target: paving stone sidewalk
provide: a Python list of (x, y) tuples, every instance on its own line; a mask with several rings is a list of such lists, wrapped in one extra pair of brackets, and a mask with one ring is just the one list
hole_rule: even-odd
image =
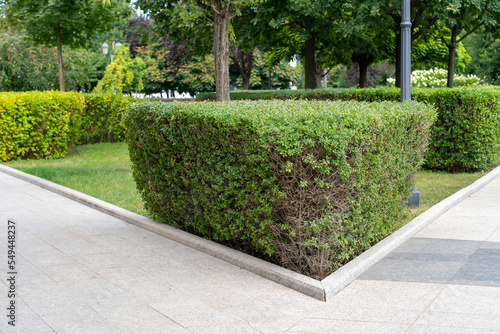
[[(500, 333), (500, 176), (482, 189), (454, 207), (386, 257), (327, 302), (319, 301), (222, 261), (109, 216), (29, 183), (0, 172), (0, 311), (0, 333), (86, 333), (359, 333)], [(9, 288), (7, 261), (7, 220), (15, 221), (16, 233), (16, 327), (8, 325)]]

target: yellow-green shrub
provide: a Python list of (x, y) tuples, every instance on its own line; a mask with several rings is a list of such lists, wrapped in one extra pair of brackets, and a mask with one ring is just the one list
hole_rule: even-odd
[(44, 158), (57, 158), (65, 156), (67, 147), (67, 135), (69, 131), (70, 120), (83, 110), (82, 95), (78, 93), (64, 93), (51, 91), (47, 92), (0, 93), (0, 160), (6, 161), (18, 158), (31, 158), (35, 159)]

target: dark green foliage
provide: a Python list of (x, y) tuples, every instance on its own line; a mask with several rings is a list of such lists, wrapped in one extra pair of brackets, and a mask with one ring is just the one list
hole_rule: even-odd
[(70, 143), (78, 145), (103, 142), (112, 142), (123, 141), (125, 136), (125, 128), (122, 119), (123, 114), (127, 106), (135, 100), (131, 97), (126, 97), (121, 95), (109, 94), (84, 94), (83, 97), (84, 106), (83, 111), (72, 119), (71, 134)]
[(437, 115), (433, 107), (414, 102), (402, 104), (390, 102), (376, 103), (352, 102), (278, 101), (242, 101), (221, 104), (213, 103), (143, 103), (131, 105), (125, 115), (125, 121), (134, 177), (147, 209), (158, 220), (276, 262), (283, 266), (316, 278), (322, 278), (395, 230), (404, 213), (402, 204), (409, 194), (408, 175), (418, 169), (423, 161), (431, 126)]
[[(467, 172), (485, 169), (491, 165), (500, 152), (500, 91), (492, 87), (473, 87), (449, 89), (445, 88), (429, 89), (412, 89), (412, 100), (430, 103), (437, 107), (439, 116), (433, 128), (431, 141), (425, 164), (427, 168), (452, 172)], [(304, 99), (325, 100), (398, 101), (400, 97), (400, 89), (338, 89), (316, 90), (274, 91), (248, 91), (231, 93), (231, 100), (248, 99), (254, 100), (261, 99)], [(212, 99), (213, 93), (203, 93), (196, 96), (197, 100)]]

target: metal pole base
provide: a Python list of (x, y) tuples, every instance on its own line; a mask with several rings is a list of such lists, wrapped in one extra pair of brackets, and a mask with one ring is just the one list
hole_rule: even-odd
[(407, 206), (411, 208), (420, 206), (420, 193), (417, 188), (414, 188), (411, 195), (409, 199), (408, 198)]

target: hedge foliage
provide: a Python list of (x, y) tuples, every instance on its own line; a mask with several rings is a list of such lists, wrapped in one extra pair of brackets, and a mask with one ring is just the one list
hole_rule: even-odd
[(72, 141), (78, 145), (103, 142), (114, 142), (123, 141), (125, 137), (125, 127), (122, 120), (123, 114), (128, 105), (134, 102), (133, 97), (125, 97), (121, 95), (111, 94), (84, 94), (84, 107), (82, 112), (73, 120), (74, 126), (72, 126), (73, 136)]
[(134, 177), (146, 207), (157, 220), (270, 260), (288, 268), (315, 278), (322, 278), (392, 232), (404, 213), (402, 206), (409, 194), (408, 174), (417, 170), (423, 161), (431, 126), (437, 116), (434, 108), (417, 102), (397, 103), (286, 101), (245, 101), (225, 103), (168, 103), (148, 102), (131, 105), (124, 116)]
[[(500, 154), (500, 91), (497, 87), (449, 88), (426, 89), (412, 89), (412, 100), (430, 103), (437, 107), (439, 116), (433, 129), (425, 166), (431, 169), (453, 172), (465, 172), (481, 170), (490, 166)], [(245, 91), (231, 93), (231, 99), (235, 100), (246, 99), (256, 100), (261, 99), (310, 99), (319, 100), (398, 101), (400, 97), (400, 90), (395, 88), (391, 89), (378, 88), (376, 89), (334, 89), (282, 91)], [(197, 100), (213, 99), (211, 92), (197, 95)]]
[(60, 158), (66, 155), (68, 146), (106, 141), (120, 141), (124, 139), (124, 125), (121, 119), (125, 108), (133, 102), (131, 98), (110, 94), (106, 95), (71, 93), (64, 93), (52, 91), (45, 92), (0, 93), (0, 161), (6, 161), (16, 159)]
[(18, 158), (28, 158), (32, 159), (43, 158), (57, 158), (65, 156), (67, 144), (67, 136), (70, 131), (69, 125), (73, 116), (80, 113), (83, 108), (82, 95), (78, 93), (40, 92), (27, 92), (23, 93), (0, 93), (0, 160), (6, 161)]

